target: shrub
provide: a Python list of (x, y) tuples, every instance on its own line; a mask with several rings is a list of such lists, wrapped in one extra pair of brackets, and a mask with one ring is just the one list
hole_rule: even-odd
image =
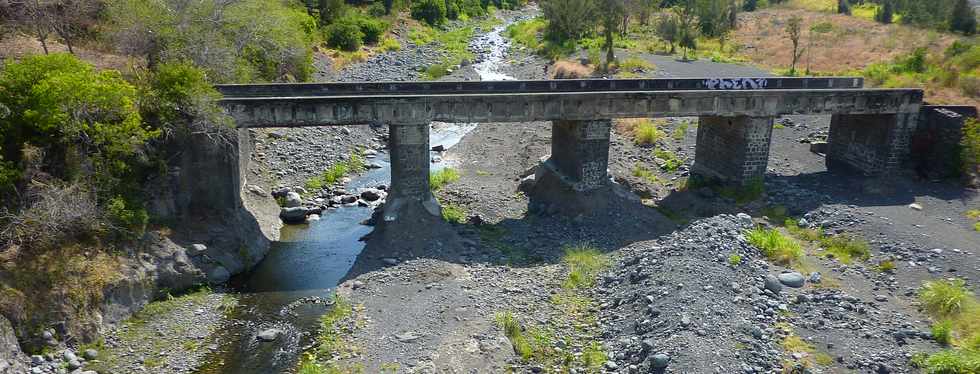
[(18, 245), (38, 251), (43, 251), (68, 243), (91, 240), (104, 235), (103, 214), (93, 193), (79, 183), (63, 186), (51, 185), (29, 190), (31, 203), (28, 207), (16, 213), (4, 211), (0, 215), (0, 222), (5, 223), (0, 229), (0, 247), (11, 245)]
[(877, 267), (878, 272), (883, 273), (888, 273), (893, 272), (896, 268), (895, 262), (892, 260), (884, 260), (879, 263)]
[(185, 62), (161, 63), (140, 87), (140, 108), (143, 118), (158, 127), (185, 137), (202, 134), (230, 143), (233, 127), (230, 119), (217, 104), (221, 96), (208, 81), (204, 70)]
[(327, 26), (324, 31), (328, 46), (347, 51), (354, 51), (360, 48), (363, 43), (365, 36), (360, 27), (355, 23), (347, 21), (341, 21)]
[(149, 219), (148, 213), (139, 204), (129, 203), (122, 196), (116, 196), (109, 200), (108, 204), (106, 204), (106, 210), (110, 218), (117, 224), (126, 229), (131, 238), (142, 236)]
[(798, 263), (802, 260), (804, 253), (800, 245), (791, 238), (784, 235), (777, 230), (773, 229), (756, 228), (746, 232), (746, 239), (753, 245), (760, 249), (766, 257), (778, 264), (785, 265), (793, 265)]
[(553, 79), (580, 79), (589, 78), (593, 73), (592, 69), (577, 62), (571, 61), (559, 61), (554, 64), (552, 76)]
[(356, 22), (363, 36), (362, 40), (364, 44), (374, 44), (378, 43), (381, 37), (387, 30), (389, 25), (385, 22), (381, 20), (364, 17), (358, 17)]
[(958, 313), (966, 303), (970, 301), (972, 297), (972, 293), (965, 286), (965, 282), (961, 279), (956, 279), (952, 280), (938, 280), (925, 283), (919, 293), (919, 299), (925, 309), (931, 315), (937, 317), (943, 317), (952, 315)]
[(454, 183), (460, 179), (460, 175), (455, 169), (449, 168), (445, 168), (438, 171), (434, 172), (430, 174), (430, 188), (432, 191), (436, 191), (440, 190), (450, 183)]
[(445, 3), (443, 0), (421, 0), (417, 1), (413, 1), (411, 8), (411, 18), (418, 20), (423, 21), (432, 26), (443, 24), (447, 16), (447, 11)]

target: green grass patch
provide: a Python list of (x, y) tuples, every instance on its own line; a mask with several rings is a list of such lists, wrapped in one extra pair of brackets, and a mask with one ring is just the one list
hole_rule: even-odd
[(459, 180), (461, 175), (455, 169), (449, 168), (444, 168), (430, 174), (430, 189), (433, 191), (438, 191), (446, 186)]
[[(960, 160), (962, 172), (969, 176), (974, 175), (980, 176), (980, 121), (971, 118), (966, 120), (963, 129), (963, 134), (960, 145), (961, 149)], [(973, 219), (980, 221), (980, 210), (973, 210), (968, 212), (968, 216), (972, 216)], [(978, 49), (976, 59), (980, 65), (980, 51)], [(980, 91), (980, 78), (973, 78), (979, 82), (977, 90)]]
[(632, 172), (633, 176), (643, 179), (653, 184), (663, 184), (663, 180), (656, 175), (656, 173), (640, 164), (636, 164)]
[(804, 251), (798, 242), (775, 229), (766, 229), (759, 227), (747, 231), (746, 238), (750, 243), (760, 249), (765, 256), (775, 263), (786, 266), (795, 266), (802, 262), (804, 255)]
[(682, 141), (685, 137), (689, 127), (689, 121), (682, 121), (673, 131), (672, 138), (677, 141)]
[(574, 289), (589, 288), (593, 286), (599, 273), (609, 266), (610, 260), (597, 249), (593, 247), (585, 245), (578, 245), (565, 247), (565, 254), (561, 261), (569, 268), (569, 273), (568, 277), (562, 286), (567, 289)]
[(353, 316), (353, 305), (345, 299), (335, 294), (333, 297), (334, 306), (326, 313), (320, 317), (320, 331), (316, 338), (318, 345), (317, 351), (319, 357), (332, 357), (346, 351), (349, 347), (344, 340), (343, 322), (347, 319)]
[(776, 124), (772, 127), (774, 127), (774, 129), (784, 129), (785, 127), (784, 125), (780, 124)]
[(857, 238), (844, 235), (839, 235), (835, 236), (826, 236), (820, 239), (820, 244), (825, 250), (825, 256), (835, 258), (842, 263), (847, 264), (851, 264), (855, 259), (865, 261), (870, 258), (871, 255), (868, 243), (862, 239)]
[(636, 123), (633, 129), (634, 142), (639, 145), (653, 145), (662, 139), (664, 135), (662, 131), (658, 128), (654, 122), (648, 119), (643, 119)]
[(397, 51), (401, 50), (402, 46), (398, 40), (392, 37), (385, 37), (379, 44), (379, 48), (383, 51)]
[(445, 203), (447, 204), (442, 204), (442, 216), (444, 220), (451, 223), (462, 224), (466, 223), (467, 219), (467, 214), (466, 210), (462, 207), (458, 205), (450, 203)]
[(728, 259), (728, 263), (733, 266), (736, 266), (740, 264), (742, 260), (742, 257), (737, 254), (733, 253), (729, 255)]
[(890, 273), (895, 271), (896, 267), (894, 260), (884, 260), (878, 263), (876, 270), (880, 273)]
[(637, 57), (632, 56), (623, 60), (618, 63), (618, 68), (622, 71), (627, 71), (629, 72), (641, 70), (644, 71), (651, 71), (655, 69), (656, 65), (647, 61)]
[(952, 321), (948, 320), (942, 320), (932, 324), (931, 329), (931, 334), (934, 340), (940, 344), (945, 346), (951, 344), (953, 326)]
[(784, 226), (789, 233), (798, 239), (811, 242), (819, 241), (823, 236), (823, 231), (818, 228), (814, 229), (798, 227), (798, 221), (791, 219), (784, 219)]
[(366, 164), (359, 152), (355, 151), (350, 154), (347, 160), (334, 164), (320, 175), (313, 177), (306, 181), (304, 187), (311, 192), (327, 188), (338, 182), (344, 177), (350, 174), (358, 173), (366, 169)]
[(664, 170), (670, 172), (675, 172), (683, 165), (683, 161), (676, 156), (676, 154), (671, 151), (662, 149), (658, 149), (654, 151), (654, 156), (664, 161), (663, 165), (660, 167)]

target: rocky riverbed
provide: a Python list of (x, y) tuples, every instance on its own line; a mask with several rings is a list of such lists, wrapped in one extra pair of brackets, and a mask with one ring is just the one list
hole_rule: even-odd
[[(963, 213), (980, 207), (977, 195), (951, 183), (929, 183), (903, 174), (894, 190), (880, 191), (865, 178), (827, 173), (821, 155), (810, 152), (810, 142), (824, 138), (830, 121), (823, 117), (790, 116), (777, 120), (764, 195), (757, 201), (742, 203), (710, 189), (683, 189), (693, 158), (698, 122), (693, 118), (669, 118), (659, 124), (666, 135), (654, 145), (636, 145), (628, 131), (613, 132), (609, 167), (615, 185), (595, 199), (606, 199), (612, 208), (574, 216), (557, 215), (552, 207), (532, 206), (525, 192), (534, 168), (550, 151), (550, 123), (484, 124), (469, 128), (457, 145), (437, 155), (458, 171), (462, 178), (435, 193), (443, 205), (462, 209), (465, 224), (425, 221), (425, 230), (443, 234), (436, 239), (414, 240), (420, 228), (393, 233), (405, 239), (390, 246), (369, 239), (362, 252), (347, 255), (337, 293), (355, 305), (355, 322), (345, 339), (357, 354), (334, 358), (333, 363), (370, 372), (547, 372), (557, 367), (520, 358), (496, 321), (500, 313), (512, 313), (527, 331), (547, 327), (557, 338), (549, 341), (551, 352), (568, 352), (579, 364), (595, 342), (608, 359), (592, 371), (612, 373), (670, 372), (775, 373), (785, 369), (815, 372), (914, 372), (907, 362), (912, 353), (939, 349), (928, 333), (929, 322), (916, 309), (915, 292), (923, 280), (955, 276), (966, 280), (974, 291), (980, 272), (980, 240)], [(250, 185), (281, 200), (287, 208), (303, 208), (299, 222), (346, 207), (375, 208), (384, 202), (386, 183), (373, 181), (348, 189), (349, 179), (318, 190), (310, 190), (305, 182), (355, 155), (383, 169), (387, 133), (381, 126), (254, 130), (256, 165)], [(296, 354), (315, 332), (278, 324), (228, 323), (226, 295), (206, 297), (207, 307), (188, 302), (139, 326), (152, 338), (126, 339), (135, 327), (117, 329), (106, 339), (112, 369), (176, 373), (190, 371), (209, 352), (223, 350), (210, 341), (215, 325), (242, 329), (253, 352), (290, 340), (289, 353)], [(771, 264), (743, 235), (751, 226), (777, 224), (776, 210), (831, 233), (863, 237), (871, 244), (871, 260), (848, 265), (815, 256), (809, 270), (799, 271)], [(396, 29), (403, 48), (336, 71), (318, 59), (321, 80), (418, 80), (420, 68), (443, 59), (437, 47), (410, 45), (403, 24)], [(593, 288), (574, 295), (584, 301), (580, 319), (570, 319), (567, 305), (557, 302), (569, 269), (561, 260), (567, 246), (593, 246), (613, 261)], [(495, 37), (484, 37), (472, 49), (494, 52), (499, 74), (521, 79), (545, 78), (547, 62), (515, 47)], [(764, 75), (752, 67), (696, 62), (679, 62), (664, 56), (640, 55), (659, 66), (647, 76)], [(478, 79), (482, 58), (460, 67), (445, 79)], [(669, 150), (681, 163), (675, 170), (654, 150)], [(890, 272), (875, 271), (875, 264), (889, 258), (898, 266)], [(37, 367), (62, 365), (54, 355)], [(654, 178), (636, 175), (637, 164), (647, 169)], [(359, 234), (362, 228), (357, 221), (344, 229)], [(309, 247), (307, 261), (323, 260)], [(508, 21), (527, 15), (501, 12)], [(576, 372), (587, 372), (586, 366), (574, 364)]]

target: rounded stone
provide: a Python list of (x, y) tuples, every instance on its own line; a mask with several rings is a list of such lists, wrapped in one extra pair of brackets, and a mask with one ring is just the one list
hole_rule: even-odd
[(782, 289), (782, 285), (779, 280), (775, 277), (771, 275), (766, 275), (764, 282), (764, 289), (769, 290), (773, 292), (778, 294)]
[(98, 351), (94, 349), (86, 349), (83, 353), (83, 357), (87, 360), (93, 360), (97, 358), (98, 356)]
[(658, 353), (653, 356), (651, 360), (652, 367), (655, 369), (662, 369), (667, 367), (670, 359), (668, 355), (662, 353)]
[(786, 286), (794, 288), (799, 288), (804, 286), (805, 280), (804, 276), (797, 272), (789, 272), (787, 273), (783, 273), (778, 275), (779, 282)]

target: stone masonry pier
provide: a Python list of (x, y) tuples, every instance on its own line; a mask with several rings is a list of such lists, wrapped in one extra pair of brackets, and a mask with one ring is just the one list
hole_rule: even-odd
[(466, 123), (485, 122), (499, 123), (553, 121), (552, 155), (541, 168), (570, 194), (586, 193), (608, 184), (608, 158), (610, 123), (613, 118), (642, 118), (692, 116), (700, 117), (693, 176), (742, 185), (765, 176), (775, 116), (798, 114), (833, 115), (827, 157), (828, 167), (846, 167), (870, 176), (890, 175), (908, 158), (910, 136), (915, 130), (924, 92), (918, 89), (864, 89), (861, 78), (711, 78), (689, 79), (573, 80), (548, 81), (282, 84), (262, 85), (228, 85), (216, 87), (226, 96), (221, 102), (240, 128), (383, 124), (390, 126), (390, 147), (392, 166), (392, 195), (383, 213), (386, 220), (395, 220), (400, 210), (410, 206), (438, 215), (440, 209), (428, 189), (428, 130), (431, 121)]

